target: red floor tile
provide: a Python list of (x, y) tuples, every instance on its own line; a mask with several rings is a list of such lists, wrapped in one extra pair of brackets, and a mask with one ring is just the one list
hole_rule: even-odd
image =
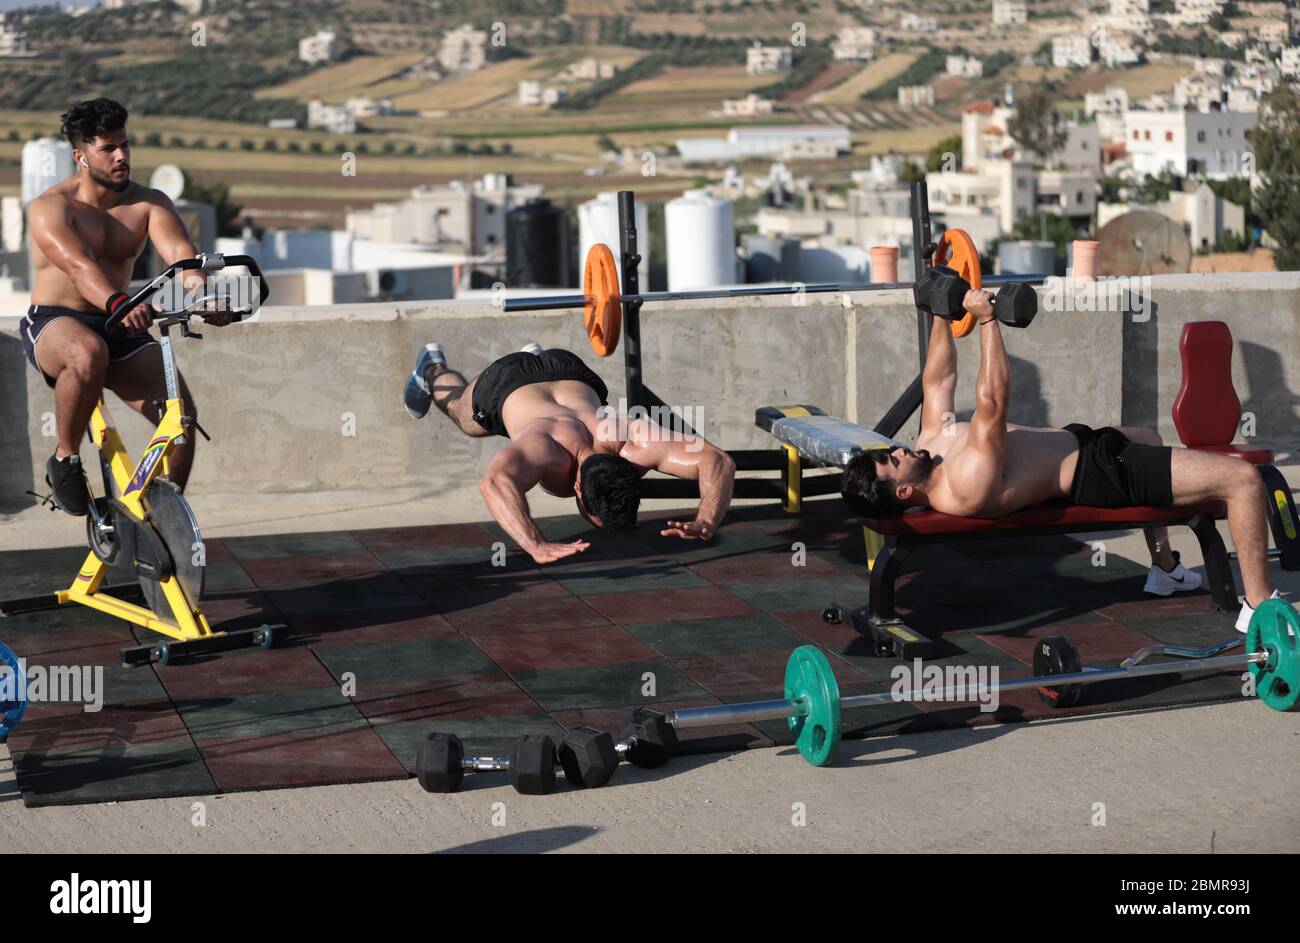
[(475, 524), (447, 524), (351, 531), (352, 536), (369, 551), (381, 551), (411, 549), (430, 547), (490, 547), (494, 539), (487, 531)]
[(260, 737), (202, 741), (199, 745), (205, 764), (221, 790), (242, 790), (410, 778), (408, 773), (372, 729), (327, 733), (300, 731)]
[(656, 661), (659, 656), (620, 626), (603, 625), (594, 627), (548, 632), (516, 634), (486, 634), (475, 637), (476, 644), (505, 671), (517, 671), (575, 667), (591, 667), (639, 661)]
[(168, 695), (175, 699), (210, 698), (334, 686), (337, 682), (308, 647), (273, 648), (267, 651), (252, 650), (229, 653), (214, 658), (189, 660), (167, 665), (156, 665), (155, 669)]
[(757, 610), (719, 587), (699, 587), (673, 590), (669, 592), (649, 591), (607, 594), (584, 598), (587, 603), (610, 620), (623, 624), (755, 614)]
[(372, 725), (416, 720), (429, 721), (496, 716), (531, 715), (541, 712), (540, 706), (501, 671), (481, 674), (412, 681), (359, 684), (357, 692), (351, 700)]
[(382, 572), (386, 567), (369, 553), (359, 554), (316, 554), (297, 557), (250, 560), (242, 562), (242, 568), (259, 588), (274, 588), (307, 586), (341, 580), (354, 579)]

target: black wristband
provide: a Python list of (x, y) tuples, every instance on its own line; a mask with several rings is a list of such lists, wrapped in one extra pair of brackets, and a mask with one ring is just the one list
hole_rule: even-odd
[(122, 302), (130, 298), (127, 293), (119, 291), (110, 296), (105, 304), (104, 309), (109, 316), (113, 315)]

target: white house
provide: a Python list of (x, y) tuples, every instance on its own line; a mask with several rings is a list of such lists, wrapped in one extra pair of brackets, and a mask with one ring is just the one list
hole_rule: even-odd
[(756, 42), (746, 50), (746, 71), (748, 75), (757, 75), (785, 71), (792, 68), (792, 48), (788, 46), (764, 46)]
[(1156, 176), (1166, 168), (1178, 175), (1202, 174), (1212, 179), (1222, 179), (1249, 174), (1251, 168), (1245, 155), (1252, 153), (1248, 137), (1257, 124), (1257, 114), (1219, 111), (1146, 111), (1130, 110), (1125, 113), (1125, 143), (1135, 174)]
[(993, 26), (1006, 26), (1021, 25), (1027, 22), (1028, 16), (1028, 10), (1026, 0), (993, 0), (992, 9)]
[(311, 36), (299, 39), (299, 57), (301, 61), (314, 64), (331, 61), (336, 53), (336, 36), (332, 29), (326, 28)]
[(1086, 68), (1092, 61), (1093, 47), (1090, 37), (1086, 35), (1066, 35), (1054, 37), (1051, 44), (1053, 66), (1059, 68)]

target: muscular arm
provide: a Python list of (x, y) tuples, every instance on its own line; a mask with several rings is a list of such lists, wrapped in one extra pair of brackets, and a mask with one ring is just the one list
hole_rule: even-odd
[(666, 474), (699, 482), (700, 502), (695, 521), (699, 528), (685, 528), (681, 536), (711, 536), (721, 523), (729, 506), (733, 490), (735, 464), (731, 457), (699, 436), (683, 437), (675, 435), (654, 424), (641, 420), (634, 420), (628, 423), (628, 440), (621, 452), (622, 457), (641, 467), (652, 468)]
[(942, 429), (946, 415), (954, 417), (955, 390), (957, 381), (957, 352), (949, 321), (943, 318), (931, 316), (932, 326), (925, 367), (922, 375), (923, 399), (920, 437), (937, 434)]
[(96, 308), (103, 308), (109, 298), (120, 289), (104, 273), (90, 247), (86, 245), (73, 224), (71, 201), (59, 194), (51, 194), (33, 201), (29, 208), (29, 223), (33, 241), (45, 257), (65, 274), (82, 297)]
[(539, 482), (547, 466), (559, 462), (568, 463), (570, 456), (546, 434), (525, 434), (500, 451), (490, 463), (480, 484), (480, 491), (492, 516), (518, 545), (538, 562), (544, 562), (584, 550), (587, 545), (583, 540), (567, 546), (573, 548), (563, 553), (545, 552), (548, 542), (531, 517), (525, 494)]
[[(192, 258), (198, 254), (198, 250), (191, 241), (184, 225), (171, 200), (158, 190), (148, 190), (150, 209), (148, 224), (148, 235), (164, 265), (170, 265), (179, 260)], [(182, 280), (187, 292), (201, 291), (207, 277), (202, 271), (190, 271), (183, 274)]]
[(972, 513), (987, 505), (990, 499), (1001, 491), (1007, 446), (1007, 415), (1010, 391), (1010, 368), (998, 322), (991, 317), (991, 307), (971, 305), (971, 309), (980, 320), (981, 365), (976, 387), (976, 409), (971, 421), (967, 446), (961, 458), (954, 490), (966, 496), (972, 505)]

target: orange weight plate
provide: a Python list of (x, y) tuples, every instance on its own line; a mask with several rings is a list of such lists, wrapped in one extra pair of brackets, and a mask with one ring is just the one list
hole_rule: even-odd
[(595, 353), (602, 357), (610, 356), (616, 349), (620, 338), (622, 315), (621, 295), (616, 264), (610, 248), (602, 243), (595, 243), (590, 247), (584, 268), (583, 291), (586, 298), (584, 309), (584, 323), (588, 338)]
[[(982, 287), (979, 256), (973, 242), (968, 234), (960, 229), (949, 229), (942, 234), (936, 246), (932, 262), (936, 265), (947, 265), (958, 272), (975, 290)], [(951, 321), (951, 329), (954, 337), (961, 338), (972, 332), (976, 323), (973, 315), (967, 312), (962, 319)]]

